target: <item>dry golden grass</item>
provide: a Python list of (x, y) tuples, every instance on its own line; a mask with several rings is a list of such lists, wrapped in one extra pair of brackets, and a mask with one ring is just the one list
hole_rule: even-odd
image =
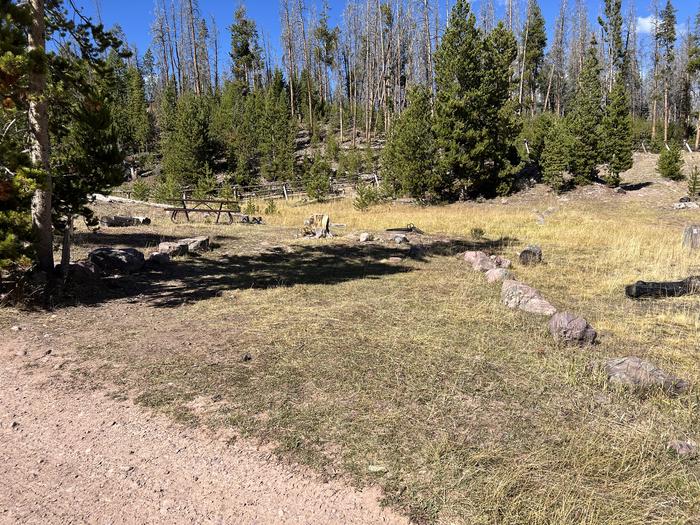
[[(681, 250), (682, 225), (698, 220), (697, 212), (671, 210), (683, 188), (653, 179), (653, 185), (622, 196), (595, 186), (561, 198), (538, 189), (508, 200), (425, 208), (408, 205), (382, 205), (360, 214), (348, 200), (312, 205), (288, 204), (263, 227), (173, 225), (158, 215), (153, 226), (114, 240), (147, 245), (167, 236), (212, 235), (222, 246), (202, 258), (179, 261), (172, 275), (127, 279), (116, 295), (95, 308), (65, 309), (51, 323), (64, 350), (71, 350), (75, 362), (67, 368), (81, 382), (94, 381), (189, 423), (234, 426), (247, 435), (276, 444), (281, 455), (310, 464), (328, 476), (340, 475), (357, 484), (380, 484), (388, 502), (422, 523), (495, 524), (700, 524), (700, 460), (678, 458), (666, 450), (668, 439), (700, 438), (700, 389), (677, 398), (638, 395), (608, 388), (602, 379), (585, 372), (588, 361), (609, 356), (636, 355), (650, 359), (695, 385), (700, 385), (700, 301), (697, 296), (637, 303), (624, 298), (623, 286), (639, 279), (672, 279), (700, 273), (700, 254)], [(557, 307), (584, 315), (601, 333), (601, 344), (590, 350), (557, 347), (546, 332), (546, 319), (508, 310), (500, 304), (499, 286), (492, 287), (457, 258), (433, 253), (393, 267), (380, 261), (396, 248), (386, 244), (360, 248), (351, 236), (319, 241), (292, 238), (305, 216), (326, 211), (347, 235), (413, 223), (434, 236), (460, 238), (479, 246), (486, 241), (468, 239), (473, 228), (481, 228), (488, 240), (511, 239), (497, 252), (513, 258), (524, 244), (537, 243), (544, 249), (545, 265), (515, 269), (518, 278), (540, 289)], [(102, 239), (83, 237), (81, 251)], [(534, 210), (549, 213), (540, 225)], [(0, 324), (10, 324), (12, 316), (4, 312)]]

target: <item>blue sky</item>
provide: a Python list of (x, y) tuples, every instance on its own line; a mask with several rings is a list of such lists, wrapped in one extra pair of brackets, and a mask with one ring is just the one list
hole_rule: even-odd
[[(222, 60), (226, 60), (229, 43), (229, 37), (226, 27), (231, 23), (236, 6), (242, 3), (246, 6), (249, 16), (256, 20), (260, 31), (268, 41), (274, 56), (279, 53), (280, 45), (279, 0), (199, 0), (202, 16), (215, 18), (219, 27), (221, 42)], [(150, 46), (150, 28), (153, 18), (153, 0), (76, 0), (76, 5), (83, 6), (87, 13), (94, 17), (98, 3), (103, 22), (109, 27), (117, 23), (122, 26), (130, 44), (136, 46), (141, 55)], [(652, 0), (623, 0), (623, 9), (626, 13), (631, 2), (635, 1), (636, 13), (640, 20), (638, 26), (642, 34), (649, 29), (652, 19), (649, 6)], [(700, 0), (672, 0), (677, 9), (679, 25), (684, 26), (687, 19), (694, 17), (700, 7)], [(559, 9), (560, 0), (538, 0), (550, 29), (553, 25)], [(332, 23), (339, 24), (342, 16), (345, 0), (329, 0)], [(602, 10), (603, 0), (588, 0), (590, 17), (593, 22)], [(499, 15), (505, 0), (496, 0), (497, 15)], [(480, 0), (472, 2), (474, 11), (478, 13)], [(306, 0), (307, 4), (321, 5), (321, 0)], [(445, 10), (445, 0), (439, 0), (441, 11)], [(454, 0), (449, 0), (450, 5), (454, 4)], [(665, 0), (658, 2), (663, 5)], [(573, 5), (573, 0), (568, 1)]]

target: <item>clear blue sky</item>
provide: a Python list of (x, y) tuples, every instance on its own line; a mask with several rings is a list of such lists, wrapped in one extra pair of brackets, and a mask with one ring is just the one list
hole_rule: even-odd
[[(246, 6), (249, 16), (256, 20), (260, 32), (269, 42), (273, 56), (273, 62), (278, 58), (280, 43), (279, 0), (199, 0), (200, 8), (203, 16), (215, 18), (220, 31), (222, 60), (226, 61), (229, 44), (229, 36), (226, 27), (231, 23), (235, 9), (241, 2)], [(96, 12), (95, 5), (99, 3), (102, 20), (108, 28), (118, 23), (125, 31), (129, 43), (138, 48), (140, 55), (150, 46), (150, 28), (153, 18), (153, 0), (76, 0), (76, 5), (83, 6), (87, 13), (94, 16)], [(694, 17), (700, 7), (700, 0), (672, 0), (678, 12), (678, 21), (680, 26), (684, 26), (687, 19)], [(642, 33), (648, 29), (651, 18), (649, 6), (652, 0), (623, 0), (623, 9), (626, 13), (631, 2), (636, 2), (636, 14), (641, 20), (639, 26)], [(548, 29), (552, 27), (559, 10), (559, 0), (538, 0), (547, 20)], [(331, 7), (331, 23), (340, 24), (345, 0), (328, 0)], [(593, 22), (602, 10), (603, 0), (587, 0), (591, 19)], [(495, 0), (497, 15), (501, 14), (505, 0)], [(472, 1), (473, 10), (478, 14), (480, 0)], [(321, 5), (321, 0), (305, 0), (308, 5)], [(445, 9), (445, 0), (439, 0), (441, 11)], [(455, 0), (449, 0), (449, 4), (453, 5)], [(665, 0), (658, 2), (663, 5)], [(573, 0), (568, 1), (573, 5)]]

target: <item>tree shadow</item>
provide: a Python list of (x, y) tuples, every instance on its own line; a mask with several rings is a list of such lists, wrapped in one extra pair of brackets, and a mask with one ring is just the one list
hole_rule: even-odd
[(637, 183), (624, 183), (619, 186), (624, 190), (631, 192), (640, 190), (653, 185), (653, 182), (641, 182)]
[[(73, 241), (73, 245), (83, 247), (87, 246), (102, 247), (127, 246), (143, 250), (144, 249), (156, 247), (162, 242), (174, 242), (183, 238), (182, 236), (165, 235), (158, 233), (154, 233), (130, 231), (123, 230), (115, 233), (102, 231), (90, 232), (78, 232), (74, 234)], [(215, 238), (219, 244), (222, 241), (234, 241), (238, 238), (234, 236), (216, 234)]]
[[(131, 298), (136, 302), (159, 308), (171, 308), (220, 296), (227, 291), (243, 289), (265, 289), (303, 285), (333, 285), (357, 279), (372, 279), (414, 271), (416, 267), (404, 264), (409, 260), (427, 262), (429, 257), (453, 255), (466, 250), (494, 251), (514, 241), (508, 238), (495, 241), (433, 241), (406, 246), (375, 244), (339, 244), (296, 245), (289, 249), (279, 248), (252, 255), (225, 255), (219, 258), (207, 256), (181, 259), (162, 267), (151, 267), (137, 274), (104, 279), (92, 286), (81, 286), (73, 288), (73, 299), (80, 304), (96, 306), (110, 301)], [(392, 257), (401, 257), (401, 261), (388, 261)]]

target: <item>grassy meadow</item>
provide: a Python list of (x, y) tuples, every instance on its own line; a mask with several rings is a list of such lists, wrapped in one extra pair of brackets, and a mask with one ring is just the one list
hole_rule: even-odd
[[(282, 458), (310, 465), (324, 477), (341, 477), (356, 485), (377, 484), (383, 489), (385, 501), (420, 523), (457, 524), (700, 524), (700, 459), (678, 458), (665, 448), (669, 439), (700, 439), (700, 300), (697, 296), (638, 302), (625, 299), (623, 287), (637, 280), (670, 280), (700, 274), (700, 253), (681, 249), (683, 226), (700, 220), (699, 211), (671, 209), (684, 189), (643, 172), (629, 184), (651, 181), (622, 195), (596, 185), (559, 197), (539, 188), (502, 200), (429, 207), (393, 203), (358, 212), (349, 198), (320, 204), (282, 203), (265, 226), (175, 225), (159, 210), (149, 210), (155, 220), (152, 226), (78, 235), (78, 255), (100, 244), (146, 248), (164, 239), (207, 234), (219, 247), (201, 257), (178, 260), (171, 270), (121, 279), (92, 304), (61, 308), (49, 313), (0, 312), (0, 327), (34, 318), (45, 323), (55, 314), (48, 328), (27, 328), (22, 337), (38, 339), (50, 329), (55, 350), (66, 362), (56, 373), (78, 387), (95, 386), (169, 414), (186, 424), (235, 429), (239, 436), (271, 444)], [(513, 267), (517, 278), (539, 289), (556, 307), (583, 315), (600, 333), (600, 345), (584, 349), (557, 346), (546, 331), (547, 319), (506, 309), (500, 302), (500, 285), (490, 285), (455, 255), (469, 246), (517, 259), (518, 250), (530, 242), (542, 246), (545, 262), (532, 268)], [(585, 368), (592, 359), (637, 354), (692, 383), (691, 392), (674, 399), (658, 394), (645, 397), (611, 388)], [(410, 240), (425, 247), (420, 256), (393, 265), (384, 261), (392, 254), (407, 255), (389, 241), (359, 245), (356, 235), (410, 223), (427, 232)], [(297, 238), (305, 217), (328, 212), (339, 236), (326, 241)]]

